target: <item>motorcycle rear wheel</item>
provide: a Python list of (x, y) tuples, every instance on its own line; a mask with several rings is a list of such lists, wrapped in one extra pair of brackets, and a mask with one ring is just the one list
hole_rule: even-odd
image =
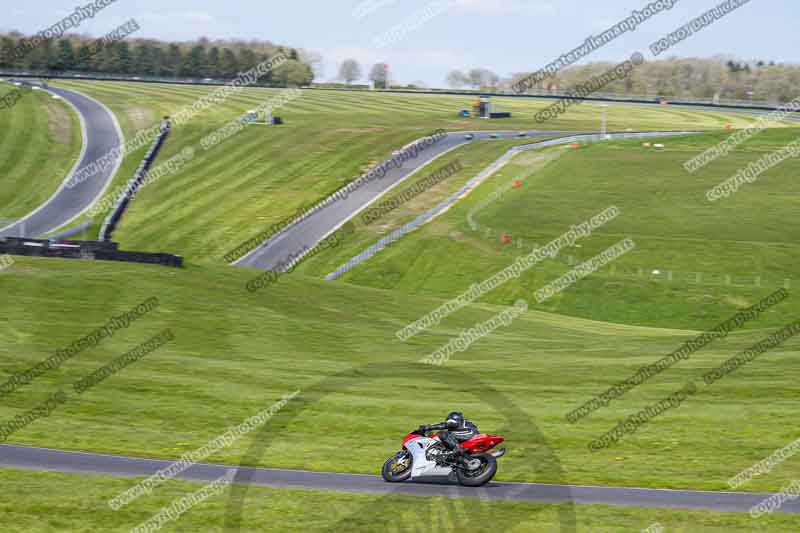
[[(382, 468), (382, 476), (385, 481), (390, 482), (402, 482), (407, 480), (411, 477), (413, 459), (410, 453), (404, 450), (403, 450), (390, 457), (384, 464)], [(406, 461), (405, 466), (397, 464), (402, 461)]]
[(481, 460), (481, 466), (474, 470), (465, 470), (459, 467), (456, 471), (456, 475), (459, 482), (462, 486), (476, 487), (481, 486), (489, 482), (493, 478), (497, 471), (497, 461), (492, 455), (486, 454), (469, 457), (469, 460)]

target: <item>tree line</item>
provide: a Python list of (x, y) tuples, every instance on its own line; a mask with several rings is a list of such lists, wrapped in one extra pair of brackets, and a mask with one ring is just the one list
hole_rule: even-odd
[[(344, 81), (347, 85), (351, 85), (355, 81), (361, 79), (363, 74), (361, 65), (356, 60), (351, 58), (343, 61), (340, 65), (338, 79)], [(388, 88), (390, 81), (390, 70), (388, 64), (380, 62), (373, 65), (369, 73), (368, 78), (373, 84), (375, 88)]]
[[(610, 83), (603, 88), (601, 92), (624, 96), (678, 97), (714, 100), (749, 100), (774, 104), (789, 102), (800, 96), (800, 66), (791, 64), (779, 64), (762, 60), (744, 61), (718, 56), (711, 58), (674, 58), (650, 61), (635, 68), (627, 78)], [(572, 66), (537, 84), (533, 91), (565, 92), (596, 76), (600, 76), (614, 67), (616, 63), (606, 62), (595, 62), (584, 65)], [(488, 69), (474, 68), (467, 71), (453, 70), (444, 78), (448, 86), (455, 89), (468, 88), (487, 90), (511, 89), (514, 81), (526, 77), (531, 73), (518, 73), (504, 80)]]
[(14, 70), (126, 75), (147, 77), (231, 79), (263, 62), (280, 54), (289, 59), (262, 78), (259, 83), (271, 85), (307, 85), (315, 79), (312, 64), (316, 59), (311, 55), (293, 48), (278, 46), (266, 41), (210, 41), (205, 38), (189, 42), (167, 42), (151, 39), (130, 39), (113, 42), (98, 48), (93, 46), (96, 40), (87, 36), (69, 36), (56, 40), (48, 40), (22, 57), (16, 57), (14, 51), (23, 34), (13, 33), (0, 35), (0, 69)]
[[(780, 64), (763, 60), (744, 61), (719, 56), (711, 58), (673, 58), (646, 62), (633, 70), (627, 78), (612, 82), (603, 88), (602, 92), (625, 96), (681, 97), (716, 100), (749, 100), (774, 104), (788, 102), (800, 96), (800, 66), (791, 64)], [(539, 83), (537, 90), (565, 91), (611, 69), (616, 64), (607, 62), (595, 62), (566, 69), (555, 76)], [(525, 74), (517, 74), (513, 79), (518, 79)], [(511, 87), (512, 80), (504, 86)]]
[[(379, 62), (373, 65), (369, 71), (367, 78), (375, 89), (399, 88), (406, 89), (424, 89), (428, 86), (422, 81), (416, 81), (412, 83), (404, 85), (394, 85), (391, 75), (390, 67), (387, 63)], [(362, 79), (363, 75), (362, 67), (357, 60), (351, 58), (343, 61), (340, 65), (337, 79), (344, 82), (348, 86), (352, 86), (355, 81)], [(365, 87), (356, 85), (360, 88)]]

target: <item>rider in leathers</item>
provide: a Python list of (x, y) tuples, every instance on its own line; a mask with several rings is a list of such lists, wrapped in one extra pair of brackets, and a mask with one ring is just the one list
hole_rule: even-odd
[[(459, 412), (450, 412), (443, 423), (428, 425), (424, 425), (419, 428), (418, 433), (423, 435), (428, 432), (436, 430), (440, 431), (439, 440), (452, 449), (460, 449), (457, 444), (468, 440), (479, 433), (477, 426), (470, 421), (465, 419), (463, 414)], [(456, 442), (453, 444), (448, 435), (454, 437)]]

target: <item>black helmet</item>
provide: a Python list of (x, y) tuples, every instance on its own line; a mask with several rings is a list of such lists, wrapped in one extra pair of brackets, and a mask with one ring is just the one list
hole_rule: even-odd
[(448, 414), (445, 422), (448, 429), (453, 429), (463, 427), (464, 423), (464, 415), (460, 412), (452, 412)]

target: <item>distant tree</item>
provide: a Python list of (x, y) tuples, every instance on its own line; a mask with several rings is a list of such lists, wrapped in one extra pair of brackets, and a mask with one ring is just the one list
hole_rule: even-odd
[(480, 88), (482, 84), (483, 78), (483, 74), (481, 70), (476, 68), (474, 68), (469, 71), (468, 75), (468, 79), (470, 84), (473, 88)]
[(452, 70), (447, 76), (446, 80), (448, 85), (452, 88), (458, 89), (467, 85), (470, 84), (470, 80), (465, 73), (459, 70)]
[(340, 65), (339, 75), (339, 79), (344, 80), (348, 85), (362, 77), (361, 65), (354, 59), (347, 59)]
[(100, 53), (95, 55), (93, 59), (94, 64), (97, 71), (105, 73), (115, 73), (119, 72), (119, 57), (112, 45), (101, 48)]
[(132, 71), (138, 74), (148, 76), (155, 75), (154, 52), (154, 47), (145, 42), (139, 44), (133, 52), (133, 64)]
[(39, 46), (28, 53), (24, 57), (21, 66), (22, 68), (34, 70), (50, 70), (55, 68), (57, 59), (56, 55), (53, 50), (53, 45), (52, 40), (44, 40)]
[(231, 49), (225, 48), (223, 51), (220, 66), (220, 70), (222, 77), (230, 79), (235, 78), (239, 72), (239, 63), (235, 54)]
[(91, 44), (87, 43), (81, 43), (75, 53), (75, 65), (74, 69), (77, 71), (93, 71), (95, 67), (92, 60), (93, 48)]
[(322, 56), (318, 53), (301, 49), (299, 54), (300, 56), (300, 61), (310, 66), (316, 79), (322, 78), (324, 75), (324, 64)]
[(369, 80), (374, 83), (375, 88), (384, 88), (384, 89), (388, 87), (389, 80), (388, 76), (389, 68), (386, 63), (376, 63), (372, 68), (369, 75)]
[(192, 47), (189, 53), (184, 60), (181, 70), (181, 76), (198, 77), (204, 77), (207, 69), (206, 49), (201, 45), (197, 45)]
[(91, 72), (105, 72), (104, 67), (106, 63), (106, 55), (108, 52), (108, 48), (97, 48), (95, 40), (95, 42), (87, 44), (80, 49), (78, 59), (83, 59), (87, 62), (88, 66), (87, 70)]
[(169, 44), (162, 68), (162, 72), (166, 75), (171, 76), (178, 76), (183, 62), (182, 52), (179, 46), (174, 43)]
[[(269, 70), (259, 77), (258, 82), (266, 84), (272, 84), (274, 80), (275, 76), (275, 68)], [(269, 62), (271, 58), (269, 54), (263, 53), (258, 53), (255, 57), (255, 63), (257, 64)]]
[(277, 68), (275, 74), (275, 78), (285, 86), (304, 86), (310, 84), (313, 80), (313, 72), (310, 66), (299, 61), (290, 59)]
[(152, 71), (153, 76), (161, 76), (164, 60), (164, 53), (162, 47), (158, 46), (153, 46), (151, 51)]
[(0, 68), (13, 68), (15, 62), (14, 58), (13, 53), (14, 44), (12, 39), (8, 37), (3, 37), (0, 41)]
[(48, 70), (57, 70), (59, 62), (59, 51), (56, 49), (54, 40), (48, 40), (47, 45), (45, 49), (44, 61)]
[(26, 37), (18, 32), (0, 33), (0, 68), (34, 70), (71, 70), (86, 72), (171, 76), (234, 78), (241, 72), (248, 70), (280, 54), (288, 60), (279, 78), (276, 74), (277, 67), (261, 76), (260, 81), (272, 84), (304, 85), (309, 83), (322, 72), (322, 57), (316, 53), (297, 48), (277, 46), (268, 41), (210, 41), (206, 36), (189, 43), (165, 42), (152, 39), (103, 43), (87, 36), (72, 35), (67, 39), (45, 40), (21, 58), (16, 55), (18, 41)]
[(69, 39), (62, 39), (58, 41), (58, 51), (55, 66), (56, 70), (65, 71), (69, 71), (74, 69), (76, 64), (76, 58), (72, 43)]
[(115, 72), (127, 74), (133, 72), (133, 60), (130, 51), (129, 45), (127, 41), (122, 40), (117, 42), (113, 46), (117, 59), (116, 61), (117, 65), (114, 71)]
[(220, 63), (221, 59), (220, 54), (220, 49), (215, 46), (208, 51), (206, 70), (206, 75), (214, 78), (221, 77), (220, 70)]
[(16, 64), (14, 53), (14, 41), (9, 37), (3, 37), (0, 41), (0, 68), (14, 68)]
[(258, 62), (254, 51), (250, 49), (241, 49), (238, 58), (240, 71), (244, 72), (249, 70), (256, 66)]
[[(727, 64), (728, 67), (731, 73), (736, 73), (741, 72), (746, 70), (744, 66), (741, 64), (732, 60), (729, 60)], [(747, 66), (747, 70), (749, 71), (749, 66)]]
[(467, 76), (470, 85), (475, 88), (488, 87), (495, 87), (499, 80), (499, 76), (489, 70), (482, 68), (474, 68), (469, 71)]

